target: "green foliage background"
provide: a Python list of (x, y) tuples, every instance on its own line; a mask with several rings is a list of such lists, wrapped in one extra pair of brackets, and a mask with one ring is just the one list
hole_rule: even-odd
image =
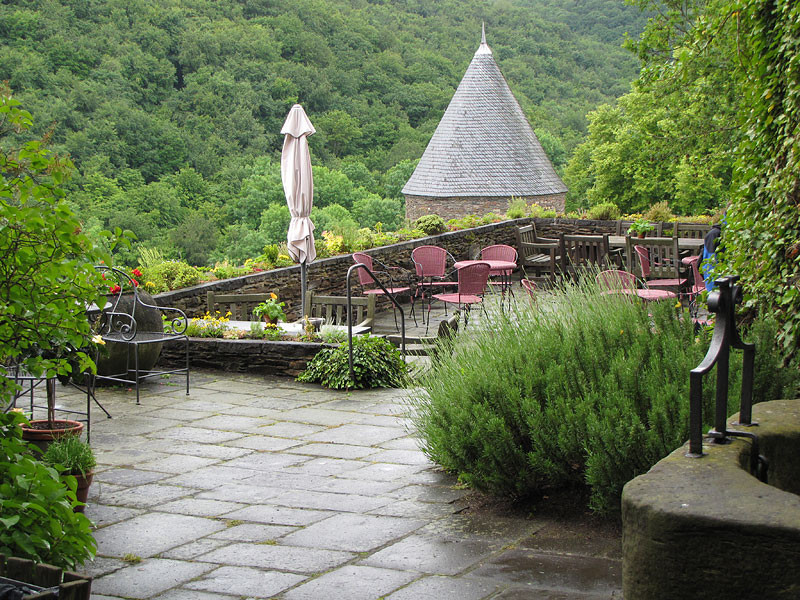
[[(302, 102), (318, 132), (310, 138), (315, 168), (316, 202), (319, 208), (336, 203), (347, 209), (360, 226), (395, 224), (402, 213), (399, 191), (423, 151), (479, 43), (481, 21), (486, 20), (488, 41), (511, 87), (558, 169), (585, 134), (587, 111), (624, 93), (637, 70), (636, 59), (620, 47), (625, 32), (637, 37), (644, 21), (638, 10), (614, 0), (589, 0), (577, 4), (555, 0), (399, 0), (199, 1), (188, 4), (177, 0), (10, 0), (0, 4), (0, 80), (6, 79), (25, 108), (37, 115), (38, 133), (54, 124), (53, 148), (69, 152), (78, 170), (68, 194), (90, 232), (120, 226), (134, 231), (144, 246), (161, 248), (169, 258), (183, 257), (193, 263), (256, 255), (264, 244), (278, 241), (262, 215), (273, 203), (284, 204), (278, 168), (282, 137), (279, 130), (292, 103)], [(119, 257), (133, 264), (135, 251)]]

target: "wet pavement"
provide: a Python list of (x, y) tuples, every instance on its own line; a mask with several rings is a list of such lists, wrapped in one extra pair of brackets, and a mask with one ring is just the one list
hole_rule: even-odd
[[(92, 597), (179, 600), (250, 598), (356, 600), (459, 599), (592, 599), (621, 597), (620, 539), (615, 528), (539, 514), (516, 513), (480, 505), (476, 495), (458, 486), (455, 478), (441, 471), (420, 452), (406, 415), (405, 390), (332, 391), (286, 379), (193, 370), (190, 396), (186, 396), (180, 381), (143, 384), (141, 405), (137, 407), (133, 390), (99, 388), (98, 398), (114, 416), (109, 420), (94, 410), (91, 439), (99, 464), (85, 514), (96, 524), (97, 558), (85, 569), (95, 577)], [(59, 404), (80, 406), (85, 399), (59, 386)]]

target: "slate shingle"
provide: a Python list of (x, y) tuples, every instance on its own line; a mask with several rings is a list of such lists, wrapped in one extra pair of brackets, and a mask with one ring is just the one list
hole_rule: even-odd
[(403, 189), (403, 194), (415, 196), (446, 197), (538, 196), (565, 193), (568, 189), (556, 173), (495, 61), (490, 49), (484, 40), (478, 49), (414, 172)]

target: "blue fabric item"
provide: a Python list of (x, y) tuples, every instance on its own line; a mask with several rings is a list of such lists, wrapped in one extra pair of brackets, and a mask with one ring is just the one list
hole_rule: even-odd
[(720, 242), (721, 230), (721, 225), (715, 223), (705, 237), (700, 270), (705, 282), (706, 291), (711, 291), (715, 284), (713, 276), (716, 250)]

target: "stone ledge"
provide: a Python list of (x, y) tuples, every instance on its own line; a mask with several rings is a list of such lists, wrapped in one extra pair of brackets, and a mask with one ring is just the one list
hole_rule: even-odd
[(699, 597), (800, 598), (800, 499), (800, 460), (800, 401), (783, 399), (753, 406), (753, 418), (760, 426), (749, 429), (759, 436), (760, 450), (769, 460), (769, 485), (761, 483), (746, 470), (751, 442), (738, 439), (727, 445), (704, 444), (705, 457), (698, 459), (687, 459), (688, 443), (658, 463), (646, 474), (638, 477), (625, 486), (622, 497), (623, 543), (623, 590), (626, 600), (651, 599), (677, 600)]

